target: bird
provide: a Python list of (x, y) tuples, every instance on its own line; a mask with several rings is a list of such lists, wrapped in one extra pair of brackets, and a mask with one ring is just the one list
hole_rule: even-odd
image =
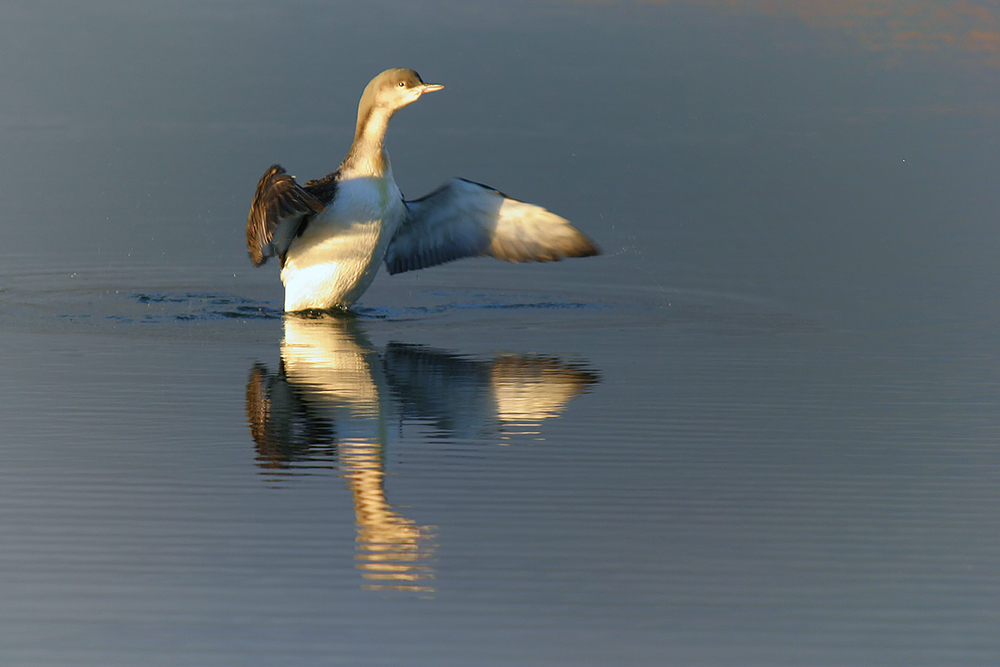
[(369, 82), (360, 98), (354, 141), (339, 167), (327, 176), (301, 184), (279, 164), (271, 165), (258, 182), (248, 217), (246, 237), (250, 259), (256, 268), (275, 256), (280, 262), (286, 312), (348, 309), (369, 287), (383, 261), (390, 275), (420, 269), (467, 257), (486, 256), (513, 262), (548, 261), (601, 254), (595, 243), (565, 219), (541, 207), (511, 198), (492, 187), (457, 177), (422, 198), (406, 201), (395, 182), (385, 142), (388, 125), (395, 112), (419, 99), (423, 94), (443, 89), (444, 85), (427, 83), (413, 69), (395, 68), (382, 72)]

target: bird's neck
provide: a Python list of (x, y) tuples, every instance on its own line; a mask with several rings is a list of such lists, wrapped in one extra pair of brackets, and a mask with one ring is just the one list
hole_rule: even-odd
[(359, 109), (355, 138), (352, 145), (340, 168), (342, 178), (367, 177), (383, 177), (388, 169), (388, 159), (384, 149), (384, 141), (389, 121), (392, 116), (392, 112), (377, 106)]

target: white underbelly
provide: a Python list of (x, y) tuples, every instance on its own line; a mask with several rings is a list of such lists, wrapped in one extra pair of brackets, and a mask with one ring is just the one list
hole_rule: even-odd
[(387, 246), (405, 214), (405, 206), (397, 188), (391, 180), (363, 178), (339, 183), (336, 205), (313, 218), (303, 233), (291, 243), (281, 275), (285, 288), (285, 308), (287, 312), (310, 309), (326, 309), (347, 307), (356, 301), (372, 282), (384, 258)]

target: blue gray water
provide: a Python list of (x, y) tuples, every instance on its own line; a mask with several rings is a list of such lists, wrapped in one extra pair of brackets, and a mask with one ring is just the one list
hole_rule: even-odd
[[(5, 242), (0, 250), (0, 457), (0, 663), (20, 665), (995, 665), (1000, 659), (1000, 494), (1000, 368), (997, 363), (1000, 134), (1000, 19), (993, 4), (782, 2), (580, 3), (268, 3), (9, 2), (0, 12), (0, 194)], [(447, 88), (401, 111), (387, 139), (398, 183), (412, 199), (459, 175), (561, 213), (599, 242), (603, 257), (515, 267), (483, 258), (377, 280), (349, 316), (284, 317), (275, 267), (250, 268), (242, 229), (256, 179), (273, 161), (308, 179), (334, 169), (351, 141), (357, 98), (370, 77), (391, 65), (411, 67)]]

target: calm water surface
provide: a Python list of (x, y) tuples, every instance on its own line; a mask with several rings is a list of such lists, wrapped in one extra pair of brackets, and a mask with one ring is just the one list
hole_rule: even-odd
[[(0, 253), (0, 328), (5, 372), (0, 377), (0, 663), (19, 665), (995, 665), (1000, 658), (1000, 494), (1000, 357), (997, 353), (1000, 70), (1000, 16), (994, 3), (745, 1), (655, 4), (521, 3), (206, 3), (9, 3), (0, 12), (0, 191), (6, 240)], [(349, 316), (283, 317), (276, 270), (250, 268), (241, 237), (253, 186), (266, 166), (277, 161), (304, 179), (335, 169), (351, 140), (358, 96), (370, 77), (389, 66), (408, 66), (448, 88), (400, 112), (388, 137), (398, 183), (411, 199), (459, 174), (564, 214), (603, 246), (603, 257), (527, 267), (475, 260), (377, 280)]]

